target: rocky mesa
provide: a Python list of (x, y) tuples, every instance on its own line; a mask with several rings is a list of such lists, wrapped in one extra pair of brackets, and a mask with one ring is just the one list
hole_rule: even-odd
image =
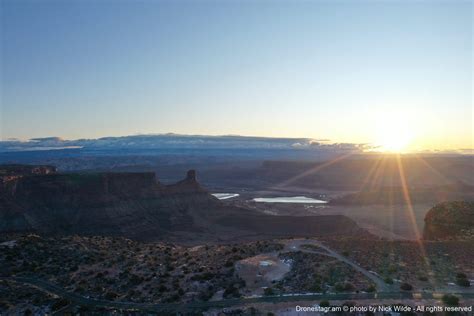
[(19, 166), (0, 166), (1, 185), (0, 190), (0, 232), (37, 232), (42, 234), (59, 235), (69, 234), (123, 236), (129, 238), (145, 240), (199, 240), (216, 241), (234, 239), (239, 239), (243, 236), (252, 236), (257, 239), (279, 236), (309, 236), (341, 234), (346, 236), (364, 232), (352, 220), (343, 216), (308, 216), (302, 217), (265, 215), (248, 209), (226, 205), (214, 197), (197, 182), (196, 171), (190, 170), (182, 181), (169, 185), (162, 184), (156, 178), (155, 174), (150, 172), (134, 173), (57, 173), (54, 167), (40, 166), (19, 168)]

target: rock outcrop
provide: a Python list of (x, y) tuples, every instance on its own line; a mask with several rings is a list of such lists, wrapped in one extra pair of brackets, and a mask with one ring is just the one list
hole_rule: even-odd
[(16, 178), (8, 180), (8, 184), (0, 187), (0, 232), (31, 232), (54, 235), (65, 235), (69, 234), (122, 236), (135, 239), (161, 239), (169, 241), (198, 241), (240, 239), (244, 236), (252, 236), (256, 239), (271, 238), (278, 236), (297, 236), (352, 235), (364, 232), (352, 220), (343, 216), (307, 216), (301, 217), (264, 215), (251, 210), (223, 204), (198, 183), (195, 170), (188, 171), (185, 179), (174, 184), (165, 185), (156, 180), (155, 173), (59, 173), (47, 171), (52, 169), (35, 169), (44, 170), (38, 173), (29, 171), (16, 174), (12, 171), (8, 176)]
[(53, 174), (57, 172), (56, 167), (47, 165), (25, 165), (12, 164), (8, 165), (0, 165), (0, 178), (4, 176), (12, 175), (19, 176), (38, 175)]
[(208, 192), (198, 183), (197, 178), (196, 171), (194, 170), (189, 170), (186, 175), (185, 179), (180, 181), (175, 184), (166, 186), (165, 191), (169, 194), (183, 194), (200, 192), (201, 193)]
[(455, 201), (440, 203), (429, 210), (425, 217), (424, 239), (474, 239), (474, 202)]
[(20, 165), (12, 164), (10, 165), (4, 165), (0, 166), (0, 190), (4, 189), (10, 185), (16, 180), (25, 176), (38, 175), (55, 174), (57, 171), (56, 167), (52, 166), (44, 165)]
[(134, 236), (139, 235), (149, 235), (158, 236), (178, 228), (185, 231), (195, 229), (190, 211), (194, 207), (218, 207), (220, 202), (211, 195), (197, 183), (194, 171), (190, 171), (184, 180), (172, 185), (163, 185), (156, 180), (154, 173), (81, 173), (60, 174), (53, 172), (32, 173), (22, 171), (18, 174), (11, 173), (7, 176), (12, 177), (7, 184), (0, 187), (0, 231), (33, 231), (51, 234), (97, 234)]

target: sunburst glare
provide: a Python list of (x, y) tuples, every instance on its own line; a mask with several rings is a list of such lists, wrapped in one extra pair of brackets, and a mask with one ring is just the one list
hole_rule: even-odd
[(376, 145), (380, 151), (386, 152), (401, 153), (407, 151), (409, 146), (414, 140), (416, 131), (414, 126), (409, 119), (405, 118), (402, 114), (390, 114), (377, 120), (375, 131)]

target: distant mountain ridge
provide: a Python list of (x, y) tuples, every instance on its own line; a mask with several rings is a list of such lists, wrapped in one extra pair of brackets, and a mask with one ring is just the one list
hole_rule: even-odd
[(452, 184), (434, 186), (427, 188), (408, 188), (409, 196), (406, 195), (402, 187), (383, 187), (372, 190), (362, 191), (341, 196), (330, 201), (330, 205), (401, 205), (411, 203), (437, 203), (454, 200), (474, 201), (474, 186), (459, 181)]

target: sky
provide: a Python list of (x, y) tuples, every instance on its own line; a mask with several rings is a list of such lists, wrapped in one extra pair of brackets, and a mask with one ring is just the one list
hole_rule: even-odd
[(219, 135), (233, 134), (278, 137), (303, 137), (351, 143), (374, 143), (404, 147), (415, 150), (474, 148), (472, 92), (473, 56), (473, 1), (269, 1), (242, 1), (75, 0), (69, 1), (1, 0), (1, 80), (0, 139), (59, 136), (68, 139), (170, 132), (186, 134)]

